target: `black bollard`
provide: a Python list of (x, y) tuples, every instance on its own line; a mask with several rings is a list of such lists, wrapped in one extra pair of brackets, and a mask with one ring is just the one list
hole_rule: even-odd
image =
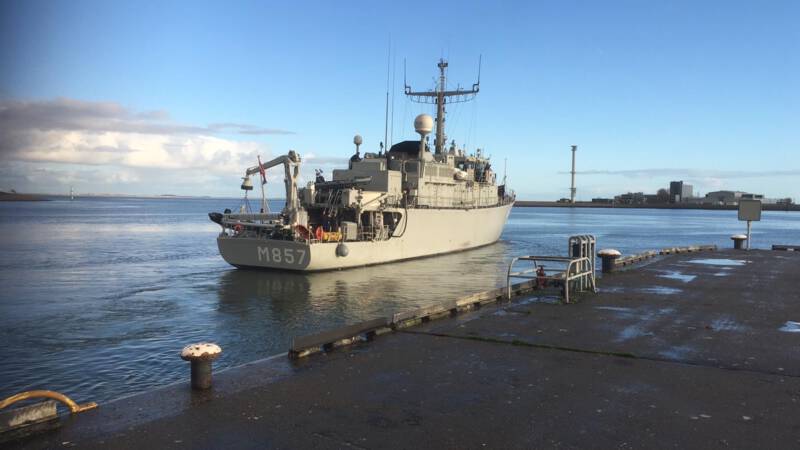
[(621, 252), (617, 250), (613, 249), (604, 249), (599, 251), (597, 255), (601, 258), (602, 262), (602, 273), (611, 273), (615, 271), (616, 265), (616, 260), (621, 256)]
[(739, 234), (731, 236), (732, 241), (733, 239), (734, 249), (740, 250), (743, 249), (743, 246), (747, 239), (747, 236), (742, 234)]

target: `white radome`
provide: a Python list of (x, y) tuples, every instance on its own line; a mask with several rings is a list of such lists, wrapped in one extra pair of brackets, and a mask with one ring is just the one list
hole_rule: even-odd
[(434, 123), (433, 119), (430, 115), (426, 114), (421, 114), (416, 117), (414, 121), (414, 125), (415, 131), (421, 135), (426, 135), (432, 132)]
[(221, 354), (222, 350), (220, 346), (212, 343), (198, 343), (185, 346), (181, 353), (181, 358), (185, 360), (204, 359), (215, 359)]
[(357, 134), (356, 133), (353, 140), (354, 144), (360, 146), (363, 142), (362, 136)]

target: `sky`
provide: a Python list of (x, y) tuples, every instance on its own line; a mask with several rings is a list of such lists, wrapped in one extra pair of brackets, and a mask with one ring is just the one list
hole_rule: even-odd
[[(0, 1), (0, 190), (46, 193), (111, 193), (154, 195), (240, 196), (240, 178), (247, 167), (295, 149), (304, 158), (303, 179), (312, 180), (314, 170), (341, 167), (353, 152), (353, 135), (363, 135), (363, 151), (377, 151), (384, 136), (386, 93), (391, 92), (390, 142), (416, 138), (412, 121), (418, 113), (433, 113), (433, 107), (409, 102), (403, 95), (404, 77), (415, 90), (433, 89), (439, 57), (449, 60), (448, 87), (470, 87), (477, 79), (480, 58), (480, 92), (473, 102), (448, 105), (446, 134), (469, 151), (482, 147), (520, 199), (551, 200), (569, 196), (570, 145), (577, 145), (577, 199), (586, 200), (632, 191), (651, 193), (677, 179), (694, 185), (695, 194), (724, 189), (800, 199), (800, 1), (608, 1), (364, 2), (44, 1)], [(282, 172), (269, 172), (268, 196), (283, 197)]]

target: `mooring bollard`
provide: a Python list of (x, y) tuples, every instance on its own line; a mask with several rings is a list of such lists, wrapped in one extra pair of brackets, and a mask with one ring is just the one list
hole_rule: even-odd
[(747, 240), (747, 236), (743, 234), (738, 234), (731, 236), (732, 241), (733, 240), (734, 245), (734, 249), (742, 249), (743, 247), (744, 242)]
[(614, 271), (616, 264), (616, 260), (621, 256), (621, 252), (615, 249), (602, 249), (596, 254), (601, 258), (602, 262), (602, 273), (610, 273)]
[(198, 343), (187, 346), (181, 351), (181, 359), (191, 362), (191, 385), (193, 389), (204, 390), (210, 388), (212, 383), (212, 361), (219, 357), (222, 351), (218, 345), (211, 343)]

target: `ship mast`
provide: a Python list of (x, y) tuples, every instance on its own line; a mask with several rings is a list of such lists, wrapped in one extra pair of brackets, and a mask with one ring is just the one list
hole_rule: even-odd
[(448, 62), (442, 58), (437, 65), (440, 71), (439, 81), (435, 90), (431, 91), (412, 91), (410, 86), (405, 81), (405, 73), (404, 76), (405, 94), (410, 97), (411, 101), (419, 103), (437, 104), (436, 125), (435, 152), (438, 155), (444, 153), (444, 148), (446, 140), (446, 136), (444, 131), (445, 119), (445, 103), (459, 103), (468, 101), (473, 99), (479, 91), (480, 77), (480, 60), (479, 58), (478, 80), (468, 91), (458, 87), (454, 90), (446, 91), (446, 69), (448, 66)]

